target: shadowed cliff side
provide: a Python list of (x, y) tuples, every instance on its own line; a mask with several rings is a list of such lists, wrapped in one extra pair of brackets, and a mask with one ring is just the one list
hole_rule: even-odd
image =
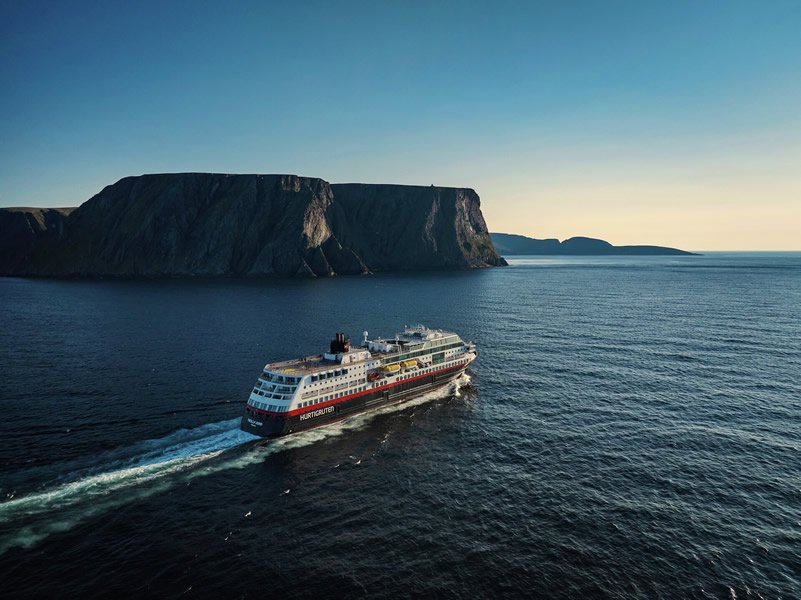
[(106, 188), (68, 215), (62, 236), (46, 236), (26, 249), (19, 248), (14, 261), (3, 267), (2, 274), (42, 276), (229, 276), (362, 274), (372, 271), (478, 267), (505, 264), (495, 251), (480, 212), (478, 196), (471, 190), (401, 186), (346, 185), (337, 193), (322, 179), (284, 175), (234, 175), (199, 173), (130, 176)]
[(75, 208), (38, 208), (14, 207), (12, 208), (0, 208), (0, 273), (5, 273), (20, 269), (25, 268), (24, 262), (36, 245), (47, 239), (52, 238), (56, 239), (64, 235), (67, 217)]
[(495, 250), (480, 208), (480, 199), (473, 189), (375, 184), (333, 184), (335, 207), (342, 213), (334, 212), (334, 221), (342, 239), (348, 242), (369, 265), (380, 265), (380, 270), (428, 269), (464, 269), (489, 266), (501, 266), (506, 264)]

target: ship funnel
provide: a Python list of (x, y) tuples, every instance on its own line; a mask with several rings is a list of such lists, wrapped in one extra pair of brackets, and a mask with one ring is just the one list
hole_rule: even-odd
[(343, 333), (337, 332), (334, 338), (330, 344), (330, 354), (338, 354), (350, 351), (350, 342), (348, 337)]

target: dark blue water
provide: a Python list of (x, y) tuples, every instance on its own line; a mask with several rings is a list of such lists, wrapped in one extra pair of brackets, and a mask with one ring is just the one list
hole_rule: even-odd
[[(801, 254), (712, 255), (702, 257), (517, 259), (507, 268), (464, 273), (342, 278), (313, 281), (78, 282), (0, 279), (0, 582), (3, 597), (238, 597), (394, 596), (603, 598), (801, 598)], [(479, 346), (479, 359), (459, 386), (400, 410), (389, 410), (259, 447), (236, 427), (242, 405), (263, 363), (321, 350), (333, 332), (385, 334), (416, 321), (456, 331)]]

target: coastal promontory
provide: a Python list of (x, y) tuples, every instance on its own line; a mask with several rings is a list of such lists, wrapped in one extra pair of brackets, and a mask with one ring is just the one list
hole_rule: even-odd
[(567, 239), (563, 241), (554, 238), (538, 239), (515, 234), (499, 233), (490, 233), (495, 247), (499, 253), (505, 256), (518, 255), (636, 255), (692, 255), (693, 253), (674, 248), (650, 245), (633, 245), (615, 246), (604, 240), (580, 236)]
[(322, 276), (408, 270), (466, 269), (504, 265), (492, 242), (480, 208), (480, 197), (470, 188), (368, 184), (330, 184), (322, 179), (289, 175), (178, 173), (127, 177), (107, 187), (76, 209), (0, 209), (0, 231), (4, 240), (0, 257), (0, 275), (63, 277), (267, 276)]

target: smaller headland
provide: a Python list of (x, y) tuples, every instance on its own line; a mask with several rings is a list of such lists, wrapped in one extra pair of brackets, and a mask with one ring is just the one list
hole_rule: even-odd
[(544, 239), (537, 239), (515, 234), (499, 233), (490, 233), (491, 238), (498, 253), (504, 256), (519, 255), (611, 255), (696, 255), (698, 254), (674, 248), (650, 245), (633, 245), (615, 246), (604, 240), (586, 237), (573, 237), (563, 241), (554, 238)]

